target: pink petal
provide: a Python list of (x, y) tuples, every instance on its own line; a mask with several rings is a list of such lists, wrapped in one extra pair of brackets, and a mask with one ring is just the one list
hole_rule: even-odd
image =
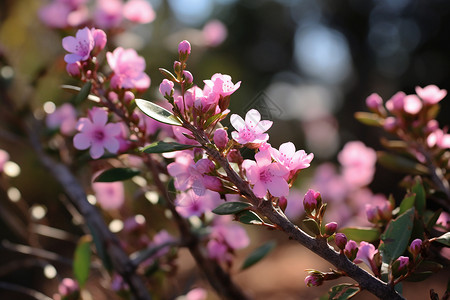
[(280, 153), (285, 155), (288, 159), (289, 158), (293, 157), (296, 152), (296, 150), (295, 145), (291, 142), (286, 142), (288, 143), (283, 143), (279, 148)]
[(271, 164), (272, 160), (272, 158), (270, 154), (270, 151), (266, 150), (262, 151), (261, 151), (255, 154), (255, 159), (257, 163), (259, 168), (266, 166)]
[(254, 194), (259, 198), (262, 198), (267, 194), (267, 190), (265, 185), (260, 181), (259, 181), (254, 185), (253, 190)]
[(269, 191), (272, 195), (276, 197), (287, 196), (289, 193), (289, 186), (287, 182), (281, 177), (273, 177), (271, 181), (267, 183), (267, 187)]
[(261, 119), (261, 115), (260, 114), (257, 110), (253, 109), (249, 110), (251, 111), (248, 111), (245, 117), (245, 124), (249, 127), (255, 129), (258, 123)]
[(109, 136), (116, 136), (120, 134), (121, 132), (121, 125), (118, 123), (109, 123), (108, 125), (107, 123), (104, 129), (105, 133)]
[(95, 108), (91, 110), (91, 118), (94, 124), (99, 125), (105, 125), (107, 122), (108, 118), (108, 114), (106, 110), (99, 108)]
[(103, 147), (104, 147), (111, 153), (115, 154), (118, 152), (120, 145), (119, 141), (115, 138), (108, 138), (110, 139), (106, 139), (103, 143)]
[(73, 140), (74, 146), (76, 149), (80, 150), (84, 150), (90, 147), (91, 143), (91, 141), (86, 134), (82, 133), (79, 133), (75, 135)]
[(245, 128), (245, 121), (239, 115), (235, 114), (234, 114), (230, 116), (230, 121), (233, 127), (238, 131), (240, 131)]
[(62, 39), (62, 45), (65, 50), (72, 53), (76, 52), (76, 47), (78, 43), (76, 38), (72, 36), (67, 36)]
[(257, 125), (255, 129), (255, 133), (262, 133), (266, 131), (272, 126), (273, 122), (271, 121), (265, 120), (261, 120)]
[(102, 144), (96, 143), (94, 144), (92, 144), (90, 148), (90, 154), (93, 159), (97, 159), (101, 157), (104, 153), (104, 149)]

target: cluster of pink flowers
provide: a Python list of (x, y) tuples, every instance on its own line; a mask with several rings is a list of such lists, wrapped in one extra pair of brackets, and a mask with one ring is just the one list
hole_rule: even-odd
[(107, 29), (117, 28), (123, 25), (124, 19), (134, 23), (138, 23), (143, 24), (152, 22), (155, 18), (155, 13), (149, 2), (144, 0), (130, 0), (125, 2), (121, 0), (95, 0), (95, 8), (92, 13), (89, 9), (90, 0), (53, 0), (39, 10), (39, 16), (42, 22), (48, 26), (54, 28), (72, 28), (81, 27), (90, 23), (94, 23), (98, 28)]

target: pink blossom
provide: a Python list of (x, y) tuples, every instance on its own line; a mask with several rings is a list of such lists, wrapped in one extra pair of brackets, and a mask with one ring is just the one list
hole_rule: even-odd
[(227, 38), (228, 32), (226, 27), (221, 21), (217, 20), (212, 20), (205, 24), (203, 28), (202, 33), (203, 40), (205, 45), (211, 47), (216, 47), (223, 43), (226, 38)]
[[(151, 244), (153, 247), (158, 246), (175, 241), (175, 238), (171, 235), (165, 230), (164, 229), (160, 231), (155, 235), (154, 234), (153, 240)], [(165, 247), (161, 249), (155, 254), (156, 257), (160, 257), (168, 253), (169, 251), (169, 247)]]
[(372, 110), (378, 111), (381, 106), (382, 106), (383, 102), (382, 98), (376, 93), (373, 93), (367, 97), (366, 100), (366, 106)]
[(409, 257), (404, 256), (400, 256), (399, 258), (398, 256), (397, 262), (398, 260), (399, 264), (397, 271), (399, 271), (408, 266), (409, 264)]
[(358, 246), (355, 241), (351, 240), (349, 240), (346, 245), (344, 249), (344, 253), (349, 260), (353, 261), (357, 255), (358, 250)]
[(256, 109), (252, 109), (248, 111), (245, 117), (245, 122), (239, 115), (235, 114), (231, 115), (230, 119), (231, 125), (238, 131), (233, 131), (231, 134), (234, 140), (241, 144), (254, 143), (262, 143), (268, 140), (269, 137), (267, 133), (263, 133), (266, 131), (272, 126), (273, 122), (266, 120), (261, 120), (261, 115)]
[(69, 103), (65, 103), (58, 108), (52, 113), (48, 115), (46, 119), (46, 123), (47, 127), (52, 128), (59, 128), (62, 134), (69, 135), (75, 131), (76, 126), (77, 122), (76, 115), (76, 111), (74, 107)]
[(374, 265), (374, 261), (373, 260), (376, 253), (378, 253), (378, 250), (376, 250), (375, 246), (367, 242), (362, 242), (360, 243), (358, 252), (354, 261), (355, 263), (359, 263), (363, 262), (373, 270)]
[(193, 158), (192, 152), (188, 151), (180, 151), (175, 153), (175, 162), (170, 163), (167, 168), (169, 174), (174, 177), (174, 184), (176, 189), (179, 190), (184, 191), (190, 187), (191, 187), (192, 183), (190, 180), (191, 179), (191, 175), (189, 171), (191, 166), (195, 165)]
[(123, 14), (125, 18), (133, 22), (143, 24), (152, 22), (155, 19), (156, 15), (152, 7), (148, 1), (142, 0), (130, 0), (126, 2), (123, 8)]
[(247, 177), (250, 183), (253, 184), (253, 191), (257, 197), (262, 198), (266, 195), (267, 191), (272, 195), (276, 197), (287, 196), (289, 192), (289, 185), (283, 177), (288, 174), (288, 170), (278, 163), (273, 163), (269, 151), (260, 151), (255, 156), (256, 162), (251, 160), (245, 160), (242, 165), (246, 172)]
[(427, 143), (430, 148), (436, 146), (442, 149), (446, 149), (450, 148), (450, 134), (446, 133), (447, 132), (439, 128), (437, 128), (427, 136)]
[(71, 278), (64, 278), (61, 282), (58, 287), (58, 291), (61, 296), (69, 296), (74, 293), (79, 291), (79, 286), (77, 282)]
[(49, 4), (42, 7), (39, 11), (39, 18), (48, 26), (54, 28), (64, 28), (69, 26), (67, 19), (69, 15), (72, 10), (72, 8), (66, 4), (62, 2), (58, 1), (54, 1)]
[(386, 103), (386, 108), (391, 112), (402, 112), (404, 108), (404, 99), (406, 95), (405, 93), (400, 91), (393, 95)]
[(413, 115), (417, 114), (422, 108), (422, 101), (415, 95), (408, 95), (403, 98), (404, 106), (403, 108), (405, 112), (410, 114)]
[(0, 149), (0, 173), (3, 172), (4, 167), (5, 163), (9, 161), (9, 156), (8, 152), (7, 152), (4, 150)]
[(338, 159), (342, 167), (342, 174), (344, 179), (351, 187), (358, 188), (369, 184), (372, 180), (375, 172), (376, 152), (372, 148), (366, 147), (361, 141), (353, 141), (347, 143), (338, 155)]
[(114, 154), (118, 152), (120, 144), (119, 140), (121, 131), (121, 126), (116, 123), (107, 123), (108, 114), (105, 110), (95, 107), (89, 111), (89, 118), (80, 118), (77, 124), (77, 130), (80, 132), (74, 136), (74, 146), (79, 150), (84, 150), (90, 148), (90, 154), (92, 158), (96, 159), (101, 157), (104, 153), (104, 149), (105, 149)]
[(199, 288), (195, 288), (188, 292), (183, 299), (188, 300), (203, 300), (207, 299), (207, 293), (205, 289)]
[(422, 244), (422, 240), (420, 239), (416, 239), (412, 241), (409, 247), (409, 250), (413, 255), (415, 258), (419, 253), (420, 255)]
[(163, 79), (163, 80), (159, 87), (159, 90), (162, 96), (163, 95), (165, 97), (170, 97), (173, 93), (174, 83), (171, 81), (167, 79)]
[(234, 250), (242, 249), (248, 246), (250, 242), (249, 238), (246, 232), (240, 225), (228, 222), (224, 222), (229, 218), (224, 218), (215, 223), (211, 228), (210, 240), (207, 245), (208, 253), (209, 257), (223, 262), (231, 262), (231, 257), (230, 253)]
[(191, 84), (193, 81), (193, 77), (192, 73), (186, 70), (182, 70), (184, 71), (182, 72), (185, 84)]
[(92, 28), (91, 30), (94, 41), (94, 44), (93, 55), (97, 55), (101, 50), (103, 50), (106, 45), (107, 41), (107, 37), (105, 32), (103, 30), (99, 29)]
[(442, 211), (437, 221), (436, 220), (436, 224), (441, 226), (447, 230), (447, 231), (450, 230), (450, 214), (444, 211)]
[(123, 204), (125, 199), (124, 194), (124, 189), (123, 182), (118, 181), (116, 182), (94, 182), (92, 185), (97, 201), (103, 209), (108, 210), (112, 210), (120, 208)]
[(94, 13), (94, 18), (95, 24), (99, 27), (104, 29), (108, 29), (116, 27), (121, 23), (123, 18), (122, 15), (123, 8), (123, 4), (122, 0), (97, 0), (97, 4), (96, 9)]
[(287, 142), (282, 144), (278, 150), (274, 148), (270, 147), (270, 152), (273, 158), (282, 165), (286, 167), (292, 173), (290, 174), (295, 174), (298, 170), (303, 169), (309, 167), (312, 160), (314, 156), (311, 152), (308, 156), (304, 150), (300, 150), (296, 151), (295, 145), (291, 142)]
[(70, 63), (66, 65), (66, 70), (69, 75), (73, 77), (79, 77), (81, 74), (81, 66), (79, 62), (74, 62), (76, 63)]
[(423, 101), (426, 105), (431, 105), (435, 104), (439, 102), (447, 95), (447, 91), (443, 89), (439, 89), (436, 85), (429, 85), (423, 88), (417, 86), (415, 90), (417, 94)]
[(190, 43), (186, 40), (184, 40), (180, 42), (178, 46), (178, 51), (180, 55), (190, 55), (191, 51), (191, 47)]
[(111, 80), (111, 85), (115, 88), (146, 90), (150, 85), (150, 78), (145, 72), (146, 64), (144, 58), (138, 55), (134, 49), (123, 49), (122, 47), (118, 47), (113, 52), (109, 52), (106, 54), (108, 63), (114, 73), (114, 74)]
[(231, 78), (229, 75), (224, 75), (220, 73), (217, 73), (212, 76), (211, 80), (204, 80), (205, 85), (205, 89), (206, 89), (213, 92), (218, 94), (223, 97), (229, 96), (233, 93), (240, 87), (241, 81), (240, 81), (235, 84), (232, 83)]
[(220, 204), (222, 200), (219, 193), (208, 190), (201, 196), (195, 194), (192, 189), (188, 191), (180, 194), (176, 197), (176, 209), (178, 213), (182, 216), (186, 218), (193, 216), (200, 216), (207, 212), (210, 212)]
[(95, 42), (91, 30), (86, 27), (85, 28), (78, 30), (75, 37), (71, 36), (66, 36), (68, 37), (63, 38), (62, 43), (64, 49), (71, 53), (65, 55), (64, 60), (68, 63), (74, 63), (80, 61), (86, 61), (90, 56), (91, 52), (94, 48)]
[(398, 124), (398, 120), (396, 118), (392, 117), (388, 117), (384, 120), (383, 127), (384, 129), (389, 132), (392, 132), (397, 128)]

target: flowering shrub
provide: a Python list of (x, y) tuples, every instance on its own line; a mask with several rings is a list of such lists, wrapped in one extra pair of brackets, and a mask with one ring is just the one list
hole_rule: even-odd
[[(109, 288), (125, 298), (150, 299), (151, 294), (163, 298), (165, 294), (152, 286), (156, 271), (168, 276), (177, 270), (176, 256), (179, 249), (187, 248), (217, 293), (225, 299), (245, 299), (249, 297), (232, 280), (230, 274), (236, 252), (251, 243), (242, 224), (279, 231), (333, 264), (334, 268), (327, 272), (308, 268), (305, 283), (310, 288), (341, 277), (351, 277), (356, 283), (337, 284), (328, 291), (329, 299), (349, 299), (364, 289), (383, 299), (402, 299), (400, 286), (404, 280), (421, 280), (444, 267), (429, 254), (435, 246), (450, 247), (448, 222), (440, 223), (450, 209), (449, 162), (450, 135), (445, 128), (441, 129), (435, 119), (439, 103), (447, 93), (435, 86), (417, 87), (415, 96), (399, 92), (385, 103), (379, 95), (373, 93), (365, 100), (370, 112), (356, 113), (357, 119), (369, 125), (377, 126), (394, 136), (396, 140), (382, 140), (388, 151), (377, 152), (358, 141), (348, 142), (337, 157), (342, 167), (340, 174), (329, 164), (317, 168), (315, 179), (303, 198), (304, 217), (300, 225), (286, 218), (297, 178), (301, 181), (303, 170), (313, 165), (314, 154), (300, 149), (288, 141), (275, 148), (268, 142), (273, 121), (263, 120), (258, 109), (249, 109), (244, 118), (229, 111), (231, 96), (242, 86), (240, 81), (233, 83), (231, 76), (218, 73), (203, 81), (203, 87), (195, 85), (197, 81), (186, 65), (193, 49), (186, 39), (178, 44), (178, 58), (173, 65), (173, 71), (161, 68), (160, 99), (157, 104), (137, 97), (150, 87), (150, 77), (145, 73), (146, 60), (133, 49), (118, 47), (105, 54), (109, 70), (97, 59), (107, 46), (107, 34), (101, 29), (85, 27), (62, 39), (62, 47), (69, 53), (64, 56), (67, 73), (81, 82), (82, 86), (63, 86), (67, 90), (78, 93), (75, 107), (65, 103), (45, 118), (51, 132), (44, 142), (50, 148), (58, 138), (68, 142), (67, 148), (58, 152), (60, 164), (45, 152), (40, 141), (33, 140), (33, 145), (41, 161), (62, 186), (76, 208), (83, 216), (89, 230), (78, 242), (74, 257), (73, 279), (63, 278), (55, 299), (78, 299), (86, 287), (93, 254), (100, 258), (109, 278)], [(119, 27), (124, 18), (137, 23), (151, 22), (155, 16), (146, 1), (132, 0), (124, 4), (118, 1), (97, 1), (94, 24), (104, 29)], [(178, 229), (178, 235), (172, 235), (164, 229), (148, 231), (145, 217), (123, 208), (126, 202), (124, 182), (130, 179), (136, 183), (135, 191), (166, 211), (165, 217)], [(81, 26), (87, 24), (86, 1), (54, 1), (40, 11), (41, 18), (53, 27)], [(367, 187), (373, 179), (376, 161), (409, 174), (405, 179), (406, 194), (403, 199), (373, 194)], [(260, 261), (275, 245), (266, 243), (249, 255), (242, 265), (243, 270)], [(206, 292), (194, 286), (182, 299), (206, 299)], [(354, 203), (355, 210), (339, 217), (337, 204)], [(343, 224), (350, 215), (366, 220), (362, 225)], [(0, 172), (4, 172), (9, 154), (0, 150)], [(124, 220), (106, 227), (103, 221), (115, 215)], [(51, 20), (52, 10), (63, 14), (59, 20)], [(221, 122), (229, 117), (232, 128), (226, 128)], [(248, 148), (251, 154), (244, 159), (240, 151)], [(81, 184), (86, 176), (89, 184)], [(104, 215), (98, 214), (95, 203)]]

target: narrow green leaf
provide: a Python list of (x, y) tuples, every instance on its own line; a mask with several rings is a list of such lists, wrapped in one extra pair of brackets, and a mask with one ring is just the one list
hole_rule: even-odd
[(131, 178), (141, 173), (140, 172), (140, 171), (135, 169), (127, 168), (113, 168), (107, 170), (103, 172), (94, 179), (94, 182), (110, 182), (123, 181)]
[(360, 293), (360, 288), (353, 285), (353, 284), (344, 283), (332, 287), (329, 292), (329, 299), (332, 300), (344, 300), (349, 299), (356, 295), (359, 291)]
[(255, 250), (246, 258), (241, 267), (241, 271), (242, 270), (246, 269), (255, 264), (265, 257), (274, 249), (276, 245), (276, 241), (269, 241)]
[(244, 224), (253, 225), (259, 225), (263, 224), (263, 220), (254, 212), (249, 210), (245, 210), (240, 212), (235, 215), (237, 221), (238, 221)]
[(431, 230), (436, 224), (436, 223), (439, 218), (439, 217), (443, 210), (440, 208), (432, 214), (431, 215), (426, 223), (426, 226), (427, 230)]
[(314, 219), (308, 218), (306, 219), (304, 219), (303, 222), (306, 227), (307, 228), (315, 235), (319, 235), (320, 233), (320, 229), (318, 224)]
[(159, 70), (164, 77), (169, 80), (175, 83), (178, 82), (175, 76), (169, 71), (163, 68), (159, 68)]
[(377, 114), (366, 112), (356, 112), (354, 115), (355, 118), (362, 123), (366, 125), (373, 126), (382, 126), (381, 119)]
[(443, 269), (443, 265), (438, 263), (434, 261), (428, 260), (424, 260), (420, 262), (420, 264), (416, 267), (416, 271), (421, 272), (430, 271), (434, 273), (436, 273), (442, 269)]
[(425, 210), (426, 206), (426, 196), (424, 187), (421, 181), (420, 177), (419, 177), (417, 178), (416, 179), (416, 184), (412, 187), (412, 192), (416, 194), (415, 206), (418, 213), (422, 216)]
[(386, 148), (390, 150), (394, 150), (394, 151), (407, 153), (407, 151), (409, 147), (407, 143), (403, 141), (399, 140), (389, 140), (385, 138), (381, 138), (380, 140), (382, 145)]
[(159, 122), (171, 125), (180, 126), (182, 125), (181, 121), (171, 113), (171, 112), (164, 108), (156, 104), (146, 100), (142, 99), (135, 99), (136, 104), (145, 114)]
[(74, 255), (73, 268), (74, 275), (77, 280), (80, 287), (83, 287), (88, 279), (91, 260), (91, 251), (90, 247), (92, 242), (92, 238), (89, 234), (84, 236), (82, 236), (78, 242)]
[(212, 212), (219, 215), (224, 215), (235, 214), (243, 211), (246, 210), (252, 206), (251, 204), (244, 202), (225, 202), (214, 209)]
[(214, 115), (207, 119), (207, 120), (203, 126), (204, 129), (208, 128), (212, 123), (220, 119), (222, 115), (222, 113), (217, 113), (219, 114)]
[(148, 146), (147, 146), (141, 150), (145, 153), (163, 153), (177, 151), (189, 149), (196, 147), (195, 145), (180, 144), (180, 143), (173, 142), (169, 142), (157, 141), (159, 142), (155, 142)]
[[(65, 90), (74, 94), (79, 95), (82, 89), (82, 88), (76, 86), (68, 85), (62, 85), (61, 88)], [(100, 98), (94, 95), (90, 94), (88, 94), (83, 100), (87, 98), (89, 100), (95, 102), (100, 102)], [(76, 99), (75, 101), (77, 101)], [(84, 86), (83, 87), (84, 89)], [(87, 90), (87, 87), (86, 88)], [(89, 89), (90, 91), (90, 88)]]
[(405, 280), (411, 282), (419, 282), (425, 280), (435, 273), (431, 271), (425, 271), (423, 272), (416, 272), (406, 278)]
[(83, 85), (83, 86), (80, 91), (77, 95), (74, 100), (75, 104), (77, 105), (83, 102), (89, 95), (92, 87), (92, 83), (89, 81)]
[(435, 239), (435, 241), (436, 241), (447, 246), (448, 247), (450, 247), (450, 232), (446, 232), (446, 233)]
[(394, 171), (407, 173), (412, 174), (424, 175), (428, 174), (428, 169), (424, 166), (416, 162), (402, 156), (395, 155), (382, 151), (377, 151), (377, 161), (385, 167)]
[(415, 208), (413, 207), (404, 213), (399, 216), (394, 220), (389, 223), (385, 231), (381, 236), (382, 243), (379, 248), (379, 250), (381, 253), (383, 262), (389, 264), (394, 260), (398, 258), (406, 249), (412, 232), (413, 226)]
[(338, 230), (343, 233), (347, 236), (347, 238), (355, 241), (358, 242), (364, 241), (371, 242), (377, 241), (380, 237), (380, 233), (379, 229), (375, 228), (365, 227), (348, 227)]
[(104, 244), (96, 228), (87, 223), (87, 225), (92, 236), (94, 244), (95, 244), (96, 251), (98, 255), (101, 259), (104, 267), (106, 267), (104, 268), (110, 272), (111, 272), (113, 268), (111, 259), (104, 246)]
[(399, 215), (403, 213), (414, 206), (416, 197), (416, 194), (413, 194), (409, 193), (407, 194), (406, 194), (399, 207)]

